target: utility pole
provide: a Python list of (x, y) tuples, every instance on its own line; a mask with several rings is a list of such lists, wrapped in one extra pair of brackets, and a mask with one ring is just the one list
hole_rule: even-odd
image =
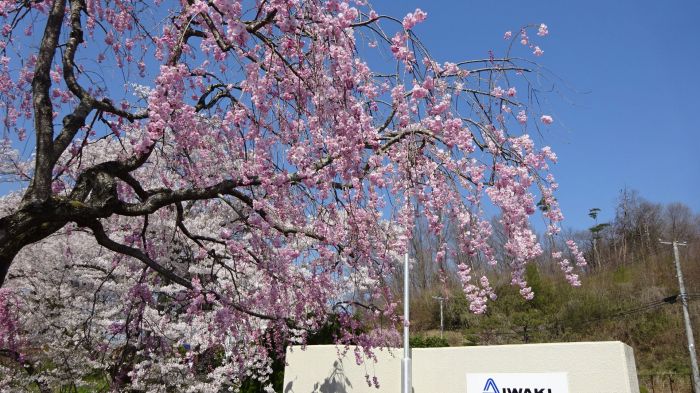
[(437, 300), (439, 301), (440, 309), (440, 333), (441, 333), (440, 337), (443, 338), (444, 327), (443, 310), (443, 302), (447, 299), (441, 296), (433, 296), (432, 298)]
[(698, 365), (690, 316), (688, 306), (688, 299), (685, 288), (680, 263), (678, 246), (686, 246), (686, 242), (678, 242), (674, 240), (673, 242), (667, 242), (659, 240), (661, 244), (669, 244), (673, 245), (675, 263), (679, 285), (680, 295), (682, 302), (685, 326), (688, 343), (688, 348), (690, 353), (693, 382), (693, 392), (700, 392), (700, 373), (698, 369)]
[(411, 356), (409, 338), (409, 313), (410, 309), (409, 304), (409, 272), (410, 274), (408, 251), (405, 255), (404, 266), (404, 306), (403, 337), (404, 357), (401, 362), (402, 368), (402, 384), (401, 393), (411, 393), (412, 389), (411, 376), (412, 367), (411, 360)]

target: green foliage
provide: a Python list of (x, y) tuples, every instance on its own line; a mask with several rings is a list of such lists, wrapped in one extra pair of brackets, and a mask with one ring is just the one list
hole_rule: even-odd
[(589, 231), (595, 234), (597, 234), (606, 228), (610, 226), (610, 224), (608, 223), (601, 223), (589, 228)]
[(626, 266), (620, 266), (613, 272), (612, 277), (612, 281), (616, 284), (630, 283), (632, 276), (630, 269), (625, 267)]
[(543, 212), (547, 212), (549, 211), (551, 207), (546, 201), (544, 197), (543, 197), (536, 204), (539, 209)]
[(534, 327), (546, 325), (552, 322), (552, 317), (562, 306), (562, 297), (557, 295), (552, 281), (544, 279), (539, 272), (537, 265), (532, 264), (527, 266), (525, 276), (535, 295), (532, 300), (526, 300), (519, 294), (519, 288), (507, 284), (497, 287), (498, 301), (493, 303), (490, 315), (492, 318), (505, 320), (506, 324), (500, 327), (506, 326), (515, 332), (526, 332)]
[(589, 217), (590, 217), (595, 220), (597, 219), (598, 213), (602, 210), (599, 208), (591, 208), (588, 213)]
[[(584, 274), (582, 287), (574, 288), (565, 283), (559, 272), (545, 270), (534, 263), (527, 266), (526, 277), (536, 296), (531, 301), (524, 300), (516, 287), (505, 281), (492, 280), (498, 299), (490, 304), (484, 316), (471, 314), (460, 288), (455, 286), (445, 309), (445, 320), (449, 329), (462, 331), (462, 340), (452, 344), (465, 346), (547, 342), (620, 340), (633, 347), (639, 372), (648, 379), (663, 374), (677, 375), (677, 384), (687, 379), (689, 363), (679, 301), (673, 302), (677, 289), (676, 277), (669, 268), (669, 255), (647, 258), (643, 263), (609, 266)], [(690, 264), (685, 273), (688, 292), (700, 292), (700, 264)], [(418, 331), (410, 343), (416, 347), (427, 347), (424, 336)], [(691, 300), (691, 313), (700, 314), (700, 302)], [(427, 313), (432, 319), (435, 313)], [(439, 308), (436, 302), (432, 307)]]
[[(632, 322), (629, 327), (631, 335), (639, 337), (656, 337), (663, 334), (667, 330), (673, 327), (668, 314), (664, 313), (655, 313), (646, 313)], [(653, 345), (653, 343), (640, 343), (640, 345)]]
[(591, 208), (588, 214), (596, 223), (597, 224), (589, 228), (589, 230), (593, 235), (596, 239), (600, 232), (611, 225), (610, 223), (602, 223), (598, 224), (597, 219), (598, 215), (601, 210), (600, 208)]
[(335, 342), (335, 338), (340, 334), (340, 323), (336, 317), (332, 316), (324, 326), (318, 331), (314, 334), (309, 337), (307, 343), (309, 345), (315, 345), (332, 344)]
[[(65, 392), (68, 393), (84, 393), (107, 392), (109, 391), (110, 387), (109, 379), (106, 373), (102, 370), (94, 370), (92, 373), (86, 376), (81, 384), (77, 385), (73, 383), (67, 384), (52, 390), (53, 391), (61, 393)], [(37, 386), (33, 386), (32, 392), (41, 392), (41, 389)]]
[(425, 337), (421, 335), (417, 335), (409, 338), (409, 343), (412, 348), (427, 348), (448, 347), (449, 345), (448, 341), (444, 338), (437, 336), (431, 336)]

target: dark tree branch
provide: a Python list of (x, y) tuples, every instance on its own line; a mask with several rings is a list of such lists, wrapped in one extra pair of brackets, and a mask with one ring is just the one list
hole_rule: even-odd
[(23, 205), (45, 201), (51, 196), (51, 187), (54, 151), (53, 150), (53, 110), (50, 95), (51, 82), (50, 71), (61, 30), (65, 13), (65, 0), (54, 0), (47, 20), (37, 59), (32, 82), (32, 90), (34, 114), (34, 124), (36, 136), (35, 174), (23, 199)]
[(217, 184), (209, 187), (174, 190), (165, 189), (152, 192), (148, 198), (142, 203), (127, 203), (121, 202), (116, 208), (114, 213), (127, 216), (138, 216), (152, 213), (165, 206), (179, 202), (191, 200), (199, 200), (215, 198), (220, 194), (228, 194), (234, 191), (236, 188), (261, 184), (257, 179), (246, 183), (230, 180), (225, 180)]
[(112, 251), (122, 254), (130, 256), (139, 260), (162, 276), (171, 281), (189, 289), (193, 289), (191, 282), (177, 275), (151, 259), (148, 255), (136, 248), (130, 247), (114, 241), (107, 236), (101, 223), (96, 220), (85, 222), (78, 222), (79, 225), (83, 225), (91, 229), (95, 238), (99, 244)]
[(79, 44), (84, 41), (81, 20), (81, 13), (85, 11), (85, 3), (81, 0), (70, 0), (70, 13), (69, 17), (71, 29), (70, 36), (66, 44), (62, 60), (63, 66), (63, 78), (70, 91), (80, 100), (78, 105), (74, 111), (63, 119), (63, 129), (55, 140), (52, 158), (52, 167), (56, 163), (60, 156), (71, 142), (77, 133), (85, 124), (85, 120), (94, 109), (113, 114), (125, 118), (130, 121), (146, 118), (148, 113), (133, 114), (115, 107), (109, 99), (97, 100), (93, 97), (79, 84), (74, 71), (76, 67), (74, 59)]

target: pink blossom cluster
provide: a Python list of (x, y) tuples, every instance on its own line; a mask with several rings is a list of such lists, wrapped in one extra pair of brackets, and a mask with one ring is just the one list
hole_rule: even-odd
[(413, 12), (407, 14), (404, 18), (402, 24), (405, 30), (409, 30), (419, 23), (423, 22), (427, 17), (427, 13), (418, 8)]
[(493, 88), (491, 92), (491, 95), (497, 98), (498, 98), (502, 97), (505, 93), (505, 91), (499, 86), (497, 86)]
[(516, 117), (519, 123), (524, 124), (526, 124), (528, 119), (528, 117), (525, 110), (520, 110), (522, 111), (519, 111)]
[[(532, 39), (528, 35), (527, 28), (522, 28), (519, 33), (520, 37), (520, 41), (521, 45), (525, 46), (531, 49), (533, 55), (538, 56), (542, 56), (544, 52), (539, 45), (535, 44)], [(549, 34), (548, 26), (542, 22), (537, 28), (537, 36), (543, 38)], [(508, 40), (512, 38), (512, 31), (507, 31), (504, 35), (504, 39)]]
[(404, 64), (408, 64), (415, 60), (415, 56), (412, 50), (407, 45), (409, 41), (407, 33), (396, 33), (391, 40), (391, 50), (395, 58), (404, 62)]
[(486, 311), (487, 307), (486, 305), (489, 299), (495, 300), (496, 296), (486, 276), (482, 276), (479, 281), (479, 286), (470, 283), (472, 279), (471, 274), (472, 273), (471, 268), (464, 264), (461, 264), (457, 266), (458, 268), (458, 274), (463, 284), (463, 290), (469, 303), (470, 310), (476, 314), (482, 314)]
[(18, 311), (21, 307), (20, 300), (11, 288), (0, 288), (0, 349), (15, 353), (20, 357), (20, 351), (25, 350), (21, 348), (22, 340), (19, 313)]
[(581, 284), (578, 274), (573, 273), (574, 269), (569, 260), (563, 257), (562, 251), (556, 251), (552, 253), (553, 259), (558, 262), (558, 263), (566, 278), (570, 285), (575, 286), (580, 286)]
[(587, 264), (582, 252), (578, 249), (578, 247), (574, 241), (570, 239), (566, 241), (566, 244), (576, 262), (577, 266), (586, 266)]

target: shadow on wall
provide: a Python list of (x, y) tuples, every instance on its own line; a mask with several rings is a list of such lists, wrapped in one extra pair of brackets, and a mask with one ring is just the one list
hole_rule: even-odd
[[(353, 387), (351, 383), (344, 373), (342, 361), (340, 360), (336, 360), (333, 365), (333, 369), (328, 377), (324, 379), (323, 384), (315, 383), (313, 391), (310, 393), (349, 393), (348, 389)], [(296, 393), (293, 389), (293, 381), (291, 381), (284, 387), (284, 393)]]

